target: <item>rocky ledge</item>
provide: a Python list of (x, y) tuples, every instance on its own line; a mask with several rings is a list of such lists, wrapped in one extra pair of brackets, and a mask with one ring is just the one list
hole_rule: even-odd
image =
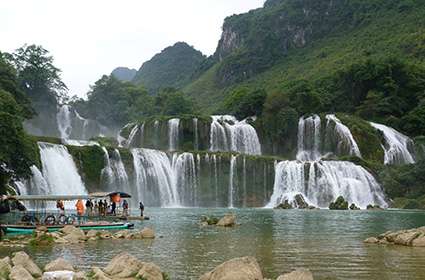
[(363, 241), (366, 243), (377, 244), (388, 244), (408, 246), (419, 247), (425, 247), (425, 226), (421, 227), (412, 229), (395, 231), (389, 231), (382, 234), (376, 237), (370, 237)]
[(42, 226), (37, 228), (31, 239), (29, 239), (25, 236), (19, 236), (14, 239), (5, 239), (0, 244), (3, 246), (17, 247), (26, 245), (43, 246), (51, 245), (55, 243), (58, 244), (79, 243), (107, 239), (155, 239), (155, 232), (149, 228), (145, 228), (139, 231), (137, 230), (123, 230), (116, 232), (112, 232), (104, 230), (90, 230), (86, 232), (72, 225), (68, 225), (56, 232), (48, 232), (46, 227)]
[[(105, 280), (116, 280), (120, 279), (131, 280), (136, 280), (140, 279), (149, 280), (165, 280), (170, 279), (167, 274), (161, 271), (160, 267), (153, 263), (141, 261), (129, 254), (124, 252), (114, 257), (105, 268), (93, 267), (88, 271), (79, 271), (73, 265), (61, 257), (45, 265), (44, 270), (41, 270), (25, 252), (21, 251), (13, 254), (12, 258), (8, 257), (0, 259), (0, 279), (21, 280), (31, 280), (35, 279), (50, 280), (86, 280), (90, 279)], [(199, 278), (201, 280), (235, 280), (239, 279), (250, 280), (266, 280), (263, 275), (257, 260), (253, 257), (242, 257), (230, 260), (219, 265), (211, 271), (206, 273)], [(313, 280), (313, 274), (308, 270), (301, 269), (285, 274), (280, 275), (276, 280)]]

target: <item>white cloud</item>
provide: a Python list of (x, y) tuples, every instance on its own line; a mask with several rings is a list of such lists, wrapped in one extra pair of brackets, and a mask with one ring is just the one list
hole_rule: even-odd
[(184, 41), (208, 55), (214, 52), (221, 33), (221, 28), (224, 18), (231, 15), (245, 12), (263, 5), (264, 0), (150, 0), (88, 0), (59, 1), (55, 0), (15, 0), (11, 1), (3, 1), (0, 13), (0, 50), (9, 52), (25, 44), (42, 44), (55, 58), (55, 65), (63, 70), (63, 79), (70, 89), (70, 94), (85, 95), (89, 88), (102, 74), (109, 74), (116, 66), (125, 66), (138, 69), (144, 61), (148, 60), (156, 53), (178, 41)]

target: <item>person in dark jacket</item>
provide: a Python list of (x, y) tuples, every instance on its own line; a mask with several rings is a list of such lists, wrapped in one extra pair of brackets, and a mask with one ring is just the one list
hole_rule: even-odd
[(144, 211), (144, 206), (142, 202), (139, 203), (139, 208), (141, 212), (141, 217), (143, 217)]

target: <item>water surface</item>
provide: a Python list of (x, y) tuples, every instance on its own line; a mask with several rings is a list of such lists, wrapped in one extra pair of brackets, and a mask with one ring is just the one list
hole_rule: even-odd
[[(297, 268), (309, 268), (317, 279), (425, 279), (425, 248), (418, 248), (395, 246), (370, 245), (362, 242), (365, 238), (390, 230), (417, 227), (425, 225), (425, 212), (413, 211), (340, 211), (318, 210), (306, 211), (300, 210), (242, 209), (231, 210), (237, 214), (240, 225), (234, 228), (203, 227), (199, 226), (200, 215), (212, 215), (219, 216), (230, 211), (229, 209), (209, 209), (201, 208), (169, 209), (153, 208), (146, 211), (152, 220), (141, 222), (135, 222), (138, 229), (147, 226), (155, 229), (157, 236), (156, 240), (110, 240), (71, 245), (56, 245), (51, 248), (29, 248), (25, 249), (41, 265), (60, 256), (72, 261), (76, 266), (88, 269), (92, 266), (105, 266), (113, 256), (122, 251), (126, 251), (145, 261), (155, 262), (174, 279), (197, 279), (202, 274), (212, 269), (217, 265), (231, 258), (249, 255), (255, 256), (259, 262), (266, 277), (274, 277)], [(1, 248), (0, 255), (4, 256), (10, 253), (9, 249)]]

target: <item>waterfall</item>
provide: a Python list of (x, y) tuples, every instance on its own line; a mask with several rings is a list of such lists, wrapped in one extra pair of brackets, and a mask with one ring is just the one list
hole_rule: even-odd
[(60, 137), (63, 139), (68, 139), (70, 136), (72, 132), (71, 108), (69, 105), (68, 105), (64, 105), (60, 107), (58, 112), (56, 116), (57, 121), (58, 129), (60, 133)]
[(125, 169), (125, 167), (122, 161), (120, 153), (118, 149), (114, 149), (112, 165), (113, 171), (115, 172), (115, 176), (117, 185), (121, 187), (123, 191), (130, 193), (130, 187), (128, 175)]
[(390, 127), (384, 125), (371, 122), (370, 124), (376, 129), (382, 132), (385, 140), (385, 145), (383, 145), (384, 153), (384, 164), (411, 164), (415, 163), (414, 155), (410, 152), (409, 148), (413, 147), (413, 142), (410, 138), (403, 134)]
[(296, 158), (302, 161), (306, 161), (317, 160), (321, 158), (320, 145), (320, 141), (321, 133), (320, 135), (321, 121), (319, 115), (314, 115), (307, 118), (302, 117), (299, 119), (298, 130), (298, 149)]
[(197, 174), (194, 156), (190, 153), (183, 153), (181, 154), (174, 154), (173, 156), (172, 165), (174, 173), (176, 177), (176, 189), (179, 194), (180, 198), (180, 204), (183, 206), (197, 206), (197, 180)]
[(327, 208), (330, 202), (334, 201), (338, 196), (342, 196), (350, 203), (354, 203), (361, 208), (365, 208), (369, 204), (377, 204), (386, 207), (387, 203), (385, 202), (384, 195), (379, 185), (371, 174), (362, 167), (349, 162), (341, 161), (326, 161), (310, 162), (288, 161), (282, 161), (276, 165), (274, 189), (273, 194), (267, 207), (273, 207), (287, 200), (293, 204), (296, 194), (301, 194), (309, 205), (311, 205), (322, 208)]
[(229, 200), (228, 207), (230, 208), (234, 208), (233, 195), (234, 197), (234, 182), (235, 172), (236, 162), (237, 156), (233, 155), (232, 154), (230, 162), (229, 183), (229, 195), (228, 193)]
[(146, 201), (146, 203), (160, 206), (171, 207), (180, 206), (180, 200), (176, 182), (176, 177), (169, 158), (165, 153), (157, 150), (145, 149), (132, 149), (131, 151), (133, 156), (134, 166), (136, 177), (136, 184), (138, 195), (140, 201)]
[(212, 116), (212, 121), (210, 129), (210, 151), (214, 152), (219, 151), (230, 151), (254, 155), (261, 155), (261, 145), (257, 134), (254, 128), (246, 120), (238, 121), (235, 117), (227, 115), (221, 115), (219, 116)]
[(361, 154), (357, 144), (348, 127), (343, 124), (334, 114), (326, 115), (327, 123), (327, 133), (331, 123), (332, 122), (335, 124), (334, 131), (336, 133), (337, 141), (336, 154), (341, 155), (347, 153), (350, 155), (361, 157)]
[(178, 149), (179, 135), (179, 128), (180, 120), (177, 118), (173, 118), (168, 121), (168, 127), (169, 145), (169, 149), (170, 151), (174, 151)]
[(199, 143), (198, 126), (198, 118), (193, 118), (194, 135), (194, 148), (196, 151), (199, 150)]
[(53, 190), (48, 188), (49, 187), (43, 175), (39, 169), (34, 165), (29, 168), (32, 174), (32, 175), (29, 180), (29, 187), (27, 193), (38, 195), (48, 194), (52, 194)]
[(102, 149), (104, 153), (104, 157), (105, 167), (102, 169), (101, 174), (101, 178), (103, 178), (106, 183), (107, 189), (110, 190), (111, 190), (115, 181), (114, 174), (112, 168), (110, 159), (109, 154), (106, 148), (104, 147), (102, 147)]
[(125, 147), (128, 148), (130, 147), (134, 140), (135, 135), (136, 135), (139, 130), (139, 125), (136, 124), (132, 129), (127, 140), (125, 142)]
[(50, 194), (63, 195), (70, 195), (87, 194), (87, 191), (79, 174), (72, 157), (65, 146), (41, 142), (39, 142), (40, 154), (42, 165), (42, 176), (46, 181)]

